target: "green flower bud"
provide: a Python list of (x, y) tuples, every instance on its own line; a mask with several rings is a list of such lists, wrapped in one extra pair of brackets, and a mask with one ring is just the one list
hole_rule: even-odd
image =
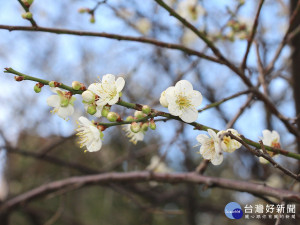
[(32, 19), (32, 13), (30, 12), (25, 12), (27, 13), (23, 13), (22, 16), (23, 19)]
[(22, 0), (22, 1), (26, 7), (30, 7), (30, 6), (33, 2), (35, 0)]
[(139, 111), (135, 111), (134, 115), (137, 119), (141, 119), (145, 117), (145, 114), (143, 112)]
[(141, 127), (141, 130), (145, 132), (147, 131), (149, 126), (148, 122), (144, 123), (143, 123)]
[(151, 128), (149, 129), (155, 130), (156, 129), (156, 125), (153, 119), (152, 121), (151, 119), (149, 127)]
[(72, 88), (75, 90), (79, 90), (81, 87), (81, 83), (78, 81), (73, 81), (72, 84)]
[(109, 112), (110, 112), (110, 107), (108, 106), (104, 106), (102, 110), (101, 114), (103, 117), (107, 117)]
[(89, 105), (87, 109), (87, 113), (91, 114), (89, 115), (94, 115), (97, 111), (97, 110), (95, 105)]
[(118, 114), (114, 112), (110, 112), (108, 113), (106, 118), (111, 122), (116, 122), (118, 118)]
[(85, 13), (89, 11), (89, 9), (87, 8), (79, 8), (78, 11), (80, 13)]
[(93, 14), (90, 18), (90, 23), (95, 23), (95, 18)]
[(49, 84), (50, 87), (55, 87), (55, 81), (50, 81)]
[(95, 94), (92, 92), (88, 90), (86, 92), (85, 90), (82, 94), (83, 101), (87, 103), (93, 103), (95, 100)]
[(41, 91), (41, 89), (38, 84), (36, 85), (34, 85), (34, 90), (36, 93), (40, 93)]
[(133, 122), (130, 127), (131, 131), (135, 133), (138, 133), (140, 131), (141, 127), (139, 123), (135, 122)]
[(142, 108), (142, 112), (146, 114), (147, 115), (151, 112), (151, 108), (147, 105), (144, 105)]
[(131, 122), (135, 119), (131, 116), (128, 116), (125, 121), (130, 122)]

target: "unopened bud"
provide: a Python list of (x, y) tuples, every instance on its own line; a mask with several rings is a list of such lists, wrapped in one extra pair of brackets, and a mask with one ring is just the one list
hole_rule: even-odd
[(90, 19), (90, 23), (95, 23), (95, 19), (94, 15), (91, 15)]
[(41, 91), (41, 87), (37, 84), (35, 85), (34, 86), (34, 90), (36, 93), (40, 93)]
[(147, 131), (149, 126), (148, 122), (144, 123), (143, 123), (141, 127), (141, 130), (145, 132)]
[(85, 90), (82, 94), (83, 101), (87, 103), (93, 103), (95, 100), (95, 94), (88, 90), (86, 92)]
[(102, 110), (101, 114), (103, 117), (107, 117), (109, 112), (110, 112), (110, 106), (104, 106)]
[(49, 84), (50, 87), (55, 87), (55, 81), (50, 81)]
[(118, 118), (118, 117), (117, 113), (113, 112), (109, 112), (107, 115), (107, 119), (111, 122), (116, 122)]
[(79, 8), (78, 11), (80, 13), (85, 13), (90, 11), (90, 9), (86, 8)]
[(14, 79), (19, 82), (19, 81), (23, 81), (24, 79), (24, 77), (22, 76), (15, 76)]
[(125, 121), (130, 122), (131, 122), (135, 119), (131, 116), (128, 116)]
[(151, 119), (149, 127), (151, 128), (149, 129), (155, 130), (156, 129), (156, 125), (153, 119), (152, 121)]
[(139, 123), (135, 122), (133, 122), (130, 127), (131, 131), (135, 133), (138, 133), (139, 132), (141, 128)]
[(75, 90), (79, 90), (81, 87), (81, 83), (78, 81), (73, 81), (72, 84), (72, 88)]
[(135, 111), (134, 115), (137, 119), (141, 119), (145, 117), (145, 114), (143, 112), (139, 111)]
[(32, 19), (32, 13), (30, 12), (26, 12), (22, 14), (22, 18), (25, 19)]
[(144, 105), (142, 108), (142, 112), (146, 114), (147, 115), (151, 112), (151, 108), (147, 105)]
[(22, 0), (23, 4), (27, 7), (29, 8), (33, 2), (35, 0)]
[(97, 110), (95, 105), (89, 105), (87, 109), (87, 113), (91, 114), (89, 115), (94, 115), (97, 111)]

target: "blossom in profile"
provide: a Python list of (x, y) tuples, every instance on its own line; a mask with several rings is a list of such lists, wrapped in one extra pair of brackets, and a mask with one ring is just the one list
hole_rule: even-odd
[(159, 173), (169, 173), (173, 171), (168, 167), (164, 161), (162, 161), (160, 157), (156, 155), (155, 155), (153, 156), (152, 157), (150, 163), (147, 167), (146, 170), (147, 170)]
[(58, 116), (64, 119), (67, 119), (67, 117), (72, 115), (74, 112), (74, 107), (73, 105), (76, 98), (71, 95), (70, 92), (63, 91), (59, 88), (55, 88), (51, 87), (50, 90), (58, 95), (51, 95), (51, 96), (47, 98), (47, 104), (52, 107), (55, 108), (50, 112), (53, 113), (57, 113)]
[(184, 122), (189, 123), (196, 121), (198, 117), (197, 107), (201, 104), (202, 100), (202, 96), (199, 91), (193, 90), (193, 86), (188, 80), (182, 80), (177, 82), (175, 86), (172, 86), (165, 90), (161, 95), (160, 101), (163, 106), (167, 106), (170, 113), (175, 116), (179, 116)]
[[(145, 130), (144, 132), (144, 130), (140, 128), (140, 123), (136, 123), (137, 125), (135, 126), (139, 126), (139, 129), (132, 129), (131, 124), (127, 124), (123, 126), (123, 130), (125, 131), (126, 135), (129, 139), (129, 141), (133, 143), (133, 144), (137, 144), (138, 141), (143, 141), (144, 137)], [(133, 128), (135, 128), (134, 126)], [(135, 131), (137, 132), (134, 132)]]
[[(281, 147), (280, 142), (280, 136), (278, 132), (274, 130), (272, 131), (266, 129), (262, 131), (263, 135), (263, 137), (261, 139), (264, 145), (269, 146), (275, 148), (279, 148)], [(268, 162), (269, 161), (262, 157), (259, 157), (259, 161), (263, 164), (267, 164)], [(267, 150), (267, 153), (272, 157), (276, 156), (275, 155), (275, 153)]]
[(204, 159), (210, 160), (213, 165), (219, 165), (221, 164), (223, 160), (223, 156), (220, 145), (220, 140), (217, 135), (213, 130), (209, 129), (207, 130), (209, 135), (209, 136), (205, 134), (199, 134), (196, 139), (200, 144), (201, 145), (199, 153), (203, 156)]
[(120, 77), (116, 79), (115, 75), (109, 74), (105, 74), (107, 75), (104, 75), (100, 83), (92, 83), (88, 88), (89, 92), (90, 91), (99, 97), (96, 101), (97, 106), (103, 106), (107, 104), (109, 105), (113, 105), (117, 103), (118, 101), (125, 84), (125, 82), (124, 78)]
[(75, 135), (79, 136), (79, 140), (80, 148), (86, 147), (88, 152), (93, 152), (98, 151), (100, 150), (102, 146), (102, 142), (101, 138), (103, 137), (103, 133), (99, 130), (93, 122), (89, 120), (85, 117), (81, 116), (78, 120), (78, 127), (76, 130), (78, 133)]
[(225, 131), (223, 130), (218, 132), (217, 136), (220, 138), (221, 149), (226, 152), (232, 153), (233, 152), (237, 149), (239, 149), (242, 145), (241, 143), (236, 140), (233, 139), (229, 136), (224, 136), (225, 133), (230, 132), (237, 137), (240, 137), (240, 135), (236, 130), (232, 129), (228, 129)]

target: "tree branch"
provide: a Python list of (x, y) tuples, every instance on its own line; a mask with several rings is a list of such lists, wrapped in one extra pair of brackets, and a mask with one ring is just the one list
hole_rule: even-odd
[(200, 175), (194, 172), (184, 173), (175, 173), (171, 174), (165, 173), (137, 172), (128, 172), (126, 173), (110, 173), (94, 175), (72, 177), (42, 185), (8, 200), (0, 206), (0, 213), (4, 213), (20, 206), (20, 205), (54, 192), (61, 189), (71, 186), (83, 187), (89, 185), (106, 185), (110, 183), (137, 183), (153, 181), (164, 183), (181, 183), (200, 184), (204, 184), (209, 187), (217, 187), (236, 191), (245, 192), (267, 196), (275, 197), (275, 198), (289, 202), (293, 202), (300, 203), (300, 193), (287, 190), (273, 188), (265, 185), (242, 181), (236, 181), (228, 179), (211, 177)]

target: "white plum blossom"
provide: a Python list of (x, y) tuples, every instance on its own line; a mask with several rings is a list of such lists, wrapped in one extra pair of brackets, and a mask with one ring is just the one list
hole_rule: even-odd
[(168, 167), (164, 161), (162, 161), (160, 157), (156, 155), (154, 156), (152, 156), (150, 163), (147, 167), (146, 169), (154, 172), (161, 173), (169, 173), (173, 171)]
[(198, 117), (197, 107), (201, 104), (202, 100), (202, 96), (199, 91), (193, 90), (193, 86), (188, 80), (182, 80), (177, 82), (175, 86), (172, 86), (165, 90), (161, 95), (160, 101), (163, 106), (167, 106), (170, 113), (175, 116), (179, 116), (184, 122), (189, 123), (196, 121)]
[(226, 152), (231, 153), (235, 151), (235, 150), (240, 148), (242, 144), (236, 140), (233, 139), (229, 136), (223, 136), (223, 134), (229, 132), (229, 131), (234, 135), (238, 137), (241, 135), (235, 130), (233, 129), (227, 129), (228, 130), (224, 131), (223, 130), (218, 132), (217, 135), (220, 139), (221, 149)]
[[(281, 147), (280, 142), (280, 136), (278, 132), (274, 130), (272, 131), (266, 129), (262, 131), (263, 135), (263, 137), (261, 139), (264, 145), (269, 146), (275, 148), (279, 148)], [(259, 157), (259, 161), (263, 164), (269, 163), (267, 162), (269, 161), (262, 157)], [(267, 152), (271, 157), (275, 156), (275, 153), (267, 150)]]
[(205, 10), (203, 8), (198, 2), (198, 0), (183, 0), (178, 4), (178, 8), (177, 11), (179, 15), (187, 20), (192, 21), (196, 21), (201, 15), (205, 14)]
[(144, 137), (144, 133), (146, 133), (141, 129), (136, 133), (134, 133), (131, 129), (131, 124), (127, 124), (123, 126), (123, 130), (125, 131), (127, 137), (131, 139), (129, 141), (133, 143), (133, 144), (137, 144), (138, 141), (143, 141)]
[(120, 77), (116, 79), (114, 75), (110, 74), (107, 74), (103, 76), (101, 83), (92, 83), (88, 88), (88, 90), (100, 97), (96, 100), (96, 104), (99, 105), (103, 106), (107, 104), (112, 105), (116, 104), (118, 102), (122, 89), (124, 88), (125, 82), (124, 78)]
[(204, 159), (210, 160), (213, 165), (219, 165), (221, 164), (223, 160), (223, 156), (220, 145), (220, 140), (217, 135), (213, 130), (209, 129), (207, 131), (210, 136), (208, 136), (204, 134), (199, 134), (196, 139), (200, 144), (201, 145), (199, 153), (203, 156)]
[(50, 90), (58, 95), (51, 95), (51, 96), (47, 98), (47, 104), (52, 107), (54, 107), (54, 109), (50, 112), (53, 113), (57, 113), (58, 116), (64, 119), (65, 119), (69, 116), (70, 116), (74, 113), (74, 109), (73, 104), (75, 100), (75, 97), (72, 96), (68, 93), (70, 92), (63, 91), (60, 89), (51, 87)]
[(81, 148), (85, 146), (89, 152), (93, 152), (98, 151), (100, 150), (102, 146), (102, 142), (101, 137), (102, 139), (103, 134), (96, 126), (93, 122), (89, 120), (85, 117), (81, 116), (78, 120), (78, 128), (75, 130), (79, 133), (75, 134), (79, 136), (79, 140), (80, 148)]

